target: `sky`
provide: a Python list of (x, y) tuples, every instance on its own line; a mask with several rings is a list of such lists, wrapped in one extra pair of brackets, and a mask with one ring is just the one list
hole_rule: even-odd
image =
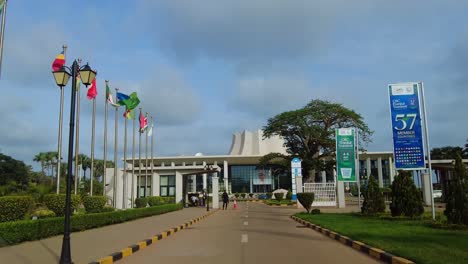
[[(385, 1), (381, 0), (254, 0), (215, 0), (193, 1), (189, 0), (81, 1), (43, 1), (9, 0), (8, 4), (2, 72), (0, 83), (0, 151), (39, 168), (32, 160), (36, 153), (57, 150), (57, 142), (60, 93), (51, 73), (51, 64), (64, 45), (68, 46), (66, 57), (68, 66), (79, 57), (97, 70), (96, 158), (103, 159), (105, 80), (109, 80), (110, 86), (128, 94), (136, 90), (141, 100), (141, 108), (155, 119), (154, 141), (156, 156), (206, 154), (227, 154), (234, 132), (258, 129), (266, 125), (267, 119), (285, 111), (301, 108), (313, 99), (322, 99), (341, 104), (358, 112), (374, 132), (373, 141), (366, 147), (370, 151), (392, 151), (392, 141), (387, 87), (390, 83), (424, 81), (431, 147), (463, 145), (468, 138), (468, 1), (444, 0)], [(81, 92), (80, 131), (79, 153), (90, 155), (92, 103), (87, 99), (84, 87)], [(63, 143), (64, 159), (67, 151), (71, 84), (65, 88)], [(115, 109), (110, 109), (108, 124), (108, 156), (113, 157)], [(124, 118), (119, 110), (118, 157), (123, 157)], [(128, 130), (129, 156), (131, 151), (132, 130), (130, 121)]]

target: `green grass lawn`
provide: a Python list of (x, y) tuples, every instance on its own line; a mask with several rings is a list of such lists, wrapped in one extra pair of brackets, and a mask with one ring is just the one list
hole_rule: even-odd
[(456, 230), (438, 229), (430, 227), (422, 220), (392, 220), (377, 218), (365, 217), (355, 214), (323, 214), (313, 215), (304, 213), (296, 214), (296, 216), (328, 229), (335, 231), (350, 238), (384, 250), (398, 256), (404, 257), (418, 263), (468, 263), (468, 229)]
[(280, 200), (282, 201), (274, 200), (265, 200), (265, 203), (269, 205), (284, 204), (289, 205), (293, 204), (293, 202), (289, 200)]

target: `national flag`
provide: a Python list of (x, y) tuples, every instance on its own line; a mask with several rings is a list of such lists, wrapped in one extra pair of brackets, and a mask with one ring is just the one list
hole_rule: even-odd
[(148, 132), (148, 136), (151, 137), (153, 133), (154, 122), (152, 122), (152, 124)]
[(140, 126), (140, 133), (142, 133), (146, 130), (148, 126), (148, 122), (147, 117), (143, 116), (144, 115), (140, 112), (139, 120)]
[(96, 79), (94, 79), (91, 85), (88, 89), (87, 94), (87, 98), (90, 100), (94, 99), (97, 95), (97, 92)]
[(135, 110), (133, 109), (126, 109), (126, 110), (123, 115), (125, 117), (123, 118), (130, 119), (134, 119), (135, 117), (135, 112), (134, 114)]
[(128, 95), (118, 92), (117, 93), (117, 104), (120, 106), (126, 105), (125, 104), (124, 102), (130, 98)]
[[(54, 71), (58, 71), (65, 63), (65, 58), (64, 51), (63, 51), (59, 54), (58, 54), (53, 62), (52, 66), (52, 70)], [(2, 8), (1, 5), (2, 5), (0, 2), (0, 13)], [(1, 1), (3, 0), (0, 0)]]
[(116, 107), (120, 106), (118, 104), (114, 103), (114, 102), (111, 91), (108, 85), (106, 83), (106, 98), (107, 102), (111, 104), (112, 106)]

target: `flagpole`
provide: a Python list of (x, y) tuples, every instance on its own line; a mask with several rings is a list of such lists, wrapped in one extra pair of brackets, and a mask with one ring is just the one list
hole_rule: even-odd
[[(114, 172), (113, 191), (113, 198), (114, 208), (116, 208), (117, 202), (116, 200), (117, 196), (117, 153), (118, 133), (118, 107), (115, 107), (115, 129), (114, 148)], [(115, 88), (116, 92), (116, 96), (117, 96), (118, 88)]]
[[(75, 187), (74, 192), (75, 196), (77, 194), (78, 184), (78, 165), (79, 159), (78, 161), (79, 149), (79, 131), (80, 111), (80, 90), (78, 86), (76, 90), (77, 96), (77, 105), (76, 126), (75, 151)], [(81, 59), (78, 59), (78, 64), (80, 67), (81, 63)], [(78, 80), (74, 79), (76, 80), (71, 80), (76, 82)]]
[(125, 117), (124, 124), (124, 151), (123, 158), (124, 156), (123, 179), (123, 203), (122, 208), (125, 209), (127, 208), (127, 195), (126, 184), (127, 178), (126, 161), (127, 143), (127, 117)]
[[(140, 197), (140, 188), (139, 188), (141, 176), (141, 136), (142, 132), (140, 127), (139, 136), (139, 177), (137, 179), (137, 196)], [(140, 115), (138, 116), (141, 116), (141, 109), (143, 108), (139, 108), (140, 110)], [(140, 126), (141, 128), (141, 125)]]
[[(145, 153), (146, 151), (145, 157), (146, 155), (145, 164), (145, 197), (149, 195), (147, 195), (148, 187), (148, 128), (146, 128), (146, 142)], [(145, 117), (147, 121), (148, 114), (147, 111)]]
[[(151, 116), (152, 125), (151, 130), (152, 128), (151, 143), (151, 164), (150, 162), (151, 170), (151, 177), (153, 177), (154, 163), (153, 164), (154, 152), (154, 133), (153, 129), (154, 127), (154, 123), (153, 116)], [(156, 187), (152, 185), (152, 188), (154, 188)]]
[(5, 26), (6, 22), (6, 18), (7, 0), (5, 0), (4, 6), (2, 11), (2, 16), (0, 42), (0, 77), (1, 79), (1, 74), (3, 54), (4, 38)]
[(133, 136), (132, 143), (132, 172), (131, 187), (131, 208), (135, 207), (134, 206), (134, 192), (135, 184), (134, 186), (135, 170), (135, 126), (136, 124), (135, 119), (135, 115), (133, 118), (133, 127), (132, 138)]
[[(63, 118), (63, 114), (64, 94), (64, 88), (60, 86), (60, 101), (59, 122), (58, 138), (58, 142), (57, 161), (58, 159), (57, 168), (57, 186), (56, 193), (59, 194), (60, 190), (60, 181), (61, 167), (61, 163), (62, 155), (61, 157), (62, 145), (62, 136)], [(64, 58), (66, 59), (66, 52), (67, 46), (63, 45)]]
[[(103, 170), (103, 196), (106, 196), (106, 176), (107, 148), (107, 129), (108, 109), (108, 98), (105, 99), (105, 105), (104, 132), (104, 151)], [(109, 81), (107, 80), (105, 80), (106, 86), (106, 96), (107, 98), (107, 89)]]
[(95, 138), (95, 121), (96, 103), (96, 99), (94, 96), (93, 100), (93, 104), (92, 121), (92, 131), (91, 150), (91, 162), (90, 181), (90, 196), (93, 196), (93, 187), (94, 167), (94, 158)]

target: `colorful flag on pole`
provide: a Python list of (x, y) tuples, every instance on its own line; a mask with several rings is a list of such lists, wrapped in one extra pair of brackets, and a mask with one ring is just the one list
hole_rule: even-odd
[(148, 132), (148, 136), (151, 137), (153, 133), (154, 122), (152, 122), (152, 124)]
[(140, 129), (139, 129), (141, 134), (142, 133), (146, 130), (148, 126), (148, 122), (147, 117), (145, 117), (141, 112), (139, 118)]
[(124, 100), (125, 102), (128, 98), (129, 100), (129, 96), (125, 94), (118, 92), (117, 93), (117, 103), (120, 107), (121, 106), (125, 105)]
[(97, 91), (96, 83), (96, 79), (94, 79), (91, 85), (88, 89), (87, 94), (87, 98), (90, 100), (94, 99), (97, 95), (98, 94)]
[(136, 108), (139, 105), (140, 101), (136, 93), (137, 92), (134, 92), (130, 94), (130, 96), (127, 95), (122, 93), (117, 93), (118, 103), (118, 104), (122, 106), (125, 105), (127, 110), (132, 110)]
[[(65, 58), (64, 51), (63, 51), (59, 54), (58, 54), (53, 62), (52, 66), (52, 70), (55, 71), (59, 70), (65, 63)], [(1, 7), (0, 10), (1, 12)], [(3, 0), (0, 0), (1, 1)]]
[(123, 118), (130, 119), (134, 119), (135, 117), (134, 109), (126, 109), (126, 110), (123, 115), (125, 117)]
[(116, 107), (120, 106), (114, 102), (111, 91), (108, 85), (106, 83), (106, 98), (107, 102), (111, 104), (112, 106)]
[(2, 12), (6, 1), (4, 0), (0, 0), (0, 14)]

